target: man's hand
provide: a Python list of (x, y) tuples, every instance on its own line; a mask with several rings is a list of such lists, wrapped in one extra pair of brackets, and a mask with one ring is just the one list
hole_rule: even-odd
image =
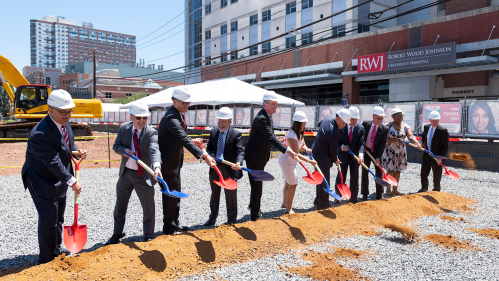
[(154, 178), (156, 181), (160, 181), (158, 180), (158, 176), (162, 178), (163, 178), (161, 171), (161, 170), (158, 166), (154, 171)]
[(74, 191), (78, 194), (80, 194), (81, 190), (81, 186), (82, 187), (80, 183), (79, 182), (75, 182), (72, 187), (73, 191)]
[(209, 167), (212, 167), (216, 165), (216, 162), (211, 156), (207, 155), (205, 159), (204, 159), (206, 163)]
[(342, 145), (342, 149), (341, 147), (342, 151), (343, 151), (347, 152), (348, 150), (348, 146), (344, 145)]
[[(131, 150), (127, 149), (125, 149), (125, 152), (129, 154), (130, 155), (134, 155), (134, 154)], [(125, 154), (122, 155), (126, 157), (129, 158), (129, 156)]]
[(286, 138), (282, 136), (278, 137), (278, 140), (283, 143), (287, 142), (286, 141)]
[(231, 168), (234, 170), (240, 170), (241, 168), (241, 166), (239, 162), (238, 162), (234, 164)]
[(193, 143), (197, 145), (198, 146), (202, 147), (203, 145), (203, 139), (199, 138), (195, 138), (197, 139), (192, 139)]
[(380, 160), (378, 157), (375, 162), (376, 162), (376, 166), (380, 166)]
[(442, 165), (442, 160), (440, 159), (436, 159), (436, 162), (440, 165)]
[(318, 163), (314, 160), (309, 160), (309, 163), (313, 165), (316, 165)]
[(364, 158), (360, 157), (359, 158), (358, 162), (359, 164), (364, 163)]
[(335, 162), (336, 165), (340, 165), (342, 163), (338, 158)]
[(308, 148), (306, 150), (308, 154), (312, 154), (312, 149)]
[(295, 159), (297, 156), (297, 154), (290, 149), (286, 152), (293, 158), (291, 159)]
[(83, 149), (79, 149), (78, 152), (81, 153), (80, 158), (85, 159), (86, 159), (87, 155), (87, 151)]

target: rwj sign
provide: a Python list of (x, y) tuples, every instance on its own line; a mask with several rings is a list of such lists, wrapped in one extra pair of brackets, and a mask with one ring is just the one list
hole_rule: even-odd
[(357, 69), (358, 73), (377, 72), (386, 70), (386, 53), (382, 53), (378, 54), (361, 56), (358, 57), (357, 62), (358, 67)]

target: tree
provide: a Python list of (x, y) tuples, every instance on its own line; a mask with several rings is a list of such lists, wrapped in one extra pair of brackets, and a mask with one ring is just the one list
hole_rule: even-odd
[(9, 98), (7, 91), (2, 87), (4, 86), (0, 85), (0, 114), (5, 117), (6, 117), (8, 112), (10, 112), (11, 103), (10, 96)]
[(134, 95), (122, 98), (118, 98), (113, 100), (113, 104), (114, 103), (126, 104), (137, 100), (143, 98), (147, 96), (147, 94), (146, 93), (141, 91), (141, 92), (138, 93)]

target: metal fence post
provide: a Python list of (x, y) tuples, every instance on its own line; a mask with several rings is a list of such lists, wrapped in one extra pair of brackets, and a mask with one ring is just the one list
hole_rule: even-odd
[(468, 118), (468, 114), (467, 99), (465, 94), (464, 104), (462, 108), (462, 116), (461, 120), (462, 120), (461, 124), (462, 138), (464, 139), (466, 138)]

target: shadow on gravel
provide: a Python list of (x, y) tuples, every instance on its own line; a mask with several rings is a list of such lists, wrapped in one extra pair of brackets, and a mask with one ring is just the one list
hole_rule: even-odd
[(246, 227), (237, 227), (234, 225), (235, 230), (240, 236), (246, 240), (255, 241), (257, 241), (257, 237), (255, 233), (250, 229)]
[(193, 234), (194, 233), (186, 232), (188, 233), (183, 233), (179, 235), (185, 235), (193, 237), (200, 241), (194, 243), (197, 250), (197, 252), (202, 261), (206, 263), (213, 262), (214, 262), (216, 258), (216, 254), (213, 245), (211, 241), (206, 241), (202, 240)]
[(281, 218), (277, 218), (280, 220), (285, 223), (288, 227), (290, 231), (292, 236), (301, 243), (306, 243), (306, 239), (302, 232), (299, 228), (293, 227), (286, 222), (286, 221)]
[(332, 211), (328, 209), (324, 209), (326, 210), (321, 210), (317, 212), (327, 218), (332, 219), (336, 219), (336, 214)]
[[(24, 270), (36, 265), (36, 262), (38, 258), (38, 255), (25, 255), (23, 256), (18, 256), (14, 258), (0, 260), (0, 278), (3, 277), (14, 274), (16, 274)], [(17, 265), (22, 265), (20, 266), (15, 266)]]
[(391, 242), (403, 245), (408, 245), (412, 243), (410, 242), (405, 239), (401, 237), (381, 237), (381, 239), (383, 239), (389, 242)]
[(163, 272), (166, 268), (166, 261), (163, 254), (160, 252), (156, 250), (148, 251), (140, 248), (134, 243), (136, 242), (128, 242), (123, 244), (133, 249), (135, 249), (144, 252), (138, 257), (141, 261), (147, 268), (157, 272)]
[(421, 195), (422, 197), (426, 199), (432, 203), (436, 204), (440, 204), (438, 203), (440, 202), (433, 197), (429, 195)]

